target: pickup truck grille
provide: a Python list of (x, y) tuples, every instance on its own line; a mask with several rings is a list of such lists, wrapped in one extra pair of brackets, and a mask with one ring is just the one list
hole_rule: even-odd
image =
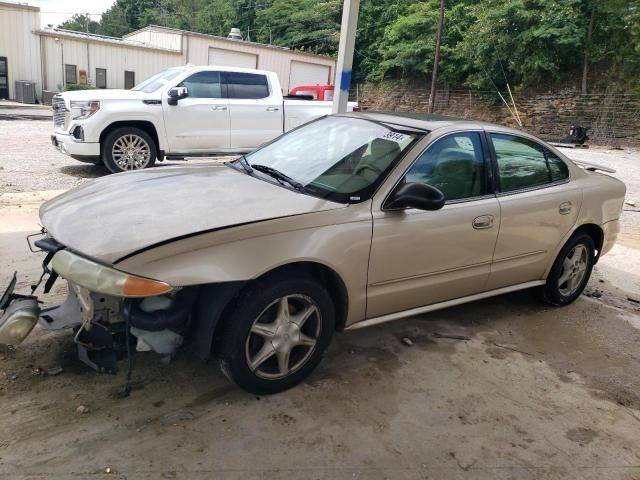
[(67, 112), (64, 100), (61, 95), (55, 95), (52, 100), (53, 118), (54, 123), (54, 127), (61, 127), (66, 128), (66, 120)]

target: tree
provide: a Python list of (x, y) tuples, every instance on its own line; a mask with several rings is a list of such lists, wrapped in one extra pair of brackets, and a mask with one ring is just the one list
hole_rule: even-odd
[(91, 33), (96, 33), (97, 28), (99, 23), (91, 19), (89, 15), (81, 14), (74, 14), (72, 17), (59, 25), (58, 24), (58, 28), (74, 31), (86, 32)]
[(428, 113), (433, 113), (435, 105), (438, 69), (441, 47), (442, 31), (444, 26), (445, 4), (445, 0), (440, 0), (440, 5), (438, 25), (436, 36), (435, 50), (434, 61), (432, 71), (432, 77), (428, 109)]
[(102, 14), (102, 16), (98, 26), (97, 25), (96, 33), (103, 35), (115, 37), (121, 37), (134, 29), (128, 24), (126, 15), (123, 9), (116, 4), (114, 4)]

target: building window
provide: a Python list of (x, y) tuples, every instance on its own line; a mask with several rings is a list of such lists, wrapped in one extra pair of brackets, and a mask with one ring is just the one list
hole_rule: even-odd
[(102, 68), (96, 68), (96, 88), (102, 89), (106, 89), (107, 87), (107, 82), (106, 78), (107, 70)]
[(77, 84), (77, 66), (75, 65), (65, 64), (65, 83), (68, 84)]
[(135, 72), (131, 71), (125, 71), (124, 74), (124, 88), (126, 89), (130, 89), (134, 87), (135, 85)]

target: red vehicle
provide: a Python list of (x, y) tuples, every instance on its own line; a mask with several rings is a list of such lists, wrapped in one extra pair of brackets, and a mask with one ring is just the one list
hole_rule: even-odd
[(316, 85), (314, 86), (299, 86), (294, 88), (290, 91), (290, 95), (308, 96), (312, 96), (314, 100), (321, 101), (332, 101), (334, 96), (334, 85)]

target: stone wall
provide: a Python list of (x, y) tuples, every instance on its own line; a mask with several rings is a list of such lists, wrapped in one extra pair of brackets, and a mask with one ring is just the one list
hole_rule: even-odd
[[(566, 137), (571, 126), (578, 125), (589, 128), (590, 143), (615, 147), (624, 146), (640, 146), (640, 95), (626, 94), (593, 94), (583, 95), (572, 88), (559, 91), (541, 94), (514, 94), (517, 110), (525, 130), (547, 140), (560, 140)], [(504, 104), (496, 92), (463, 90), (438, 90), (435, 104), (435, 113), (460, 118), (488, 121), (519, 128), (514, 116)], [(369, 111), (403, 111), (426, 112), (428, 107), (429, 89), (427, 85), (403, 82), (385, 82), (378, 84), (364, 84), (358, 86), (358, 96), (362, 107)], [(503, 92), (505, 99), (509, 101), (508, 92)]]

